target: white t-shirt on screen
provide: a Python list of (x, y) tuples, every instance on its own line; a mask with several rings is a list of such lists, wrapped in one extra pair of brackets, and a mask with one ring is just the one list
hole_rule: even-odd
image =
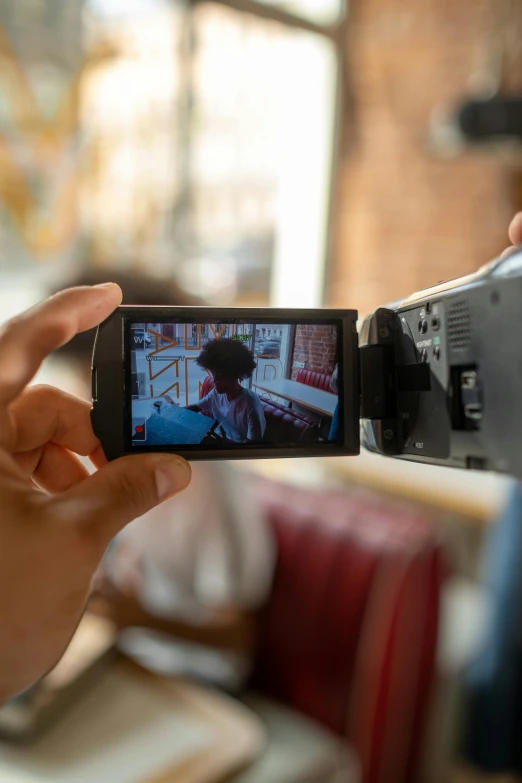
[(264, 411), (259, 396), (249, 389), (243, 388), (240, 394), (230, 402), (226, 394), (219, 394), (215, 388), (196, 404), (203, 411), (208, 413), (220, 423), (228, 439), (235, 442), (242, 442), (251, 441), (258, 442), (262, 441), (266, 426)]
[[(141, 603), (150, 613), (167, 618), (205, 623), (215, 607), (226, 606), (252, 611), (263, 605), (270, 591), (276, 550), (270, 531), (249, 488), (249, 474), (226, 463), (193, 464), (193, 479), (188, 489), (132, 523), (118, 536), (102, 567), (121, 589), (129, 586), (138, 593)], [(250, 662), (246, 656), (232, 651), (206, 647), (144, 629), (124, 630), (119, 638), (121, 648), (148, 668), (166, 674), (184, 674), (208, 681), (230, 690), (239, 689), (249, 673)]]

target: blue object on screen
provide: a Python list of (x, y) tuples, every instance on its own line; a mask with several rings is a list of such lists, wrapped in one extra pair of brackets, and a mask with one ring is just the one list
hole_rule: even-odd
[(208, 433), (216, 424), (215, 420), (207, 416), (170, 404), (162, 406), (161, 413), (153, 413), (147, 421), (147, 445), (163, 445), (171, 443), (178, 445), (196, 444), (201, 442)]

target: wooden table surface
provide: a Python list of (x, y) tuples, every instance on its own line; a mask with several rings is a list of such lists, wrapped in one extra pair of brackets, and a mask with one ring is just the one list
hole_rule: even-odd
[(499, 514), (505, 503), (508, 489), (513, 481), (505, 477), (490, 473), (467, 471), (404, 461), (369, 453), (361, 448), (360, 456), (341, 458), (310, 458), (306, 460), (291, 460), (277, 459), (252, 461), (238, 466), (271, 479), (305, 486), (313, 486), (318, 488), (339, 487), (348, 482), (364, 486), (372, 490), (384, 492), (412, 502), (423, 504), (445, 513), (454, 514), (481, 524), (487, 523)]
[(258, 389), (283, 398), (296, 403), (317, 413), (332, 417), (339, 399), (335, 394), (295, 381), (288, 379), (276, 379), (269, 381), (253, 381), (253, 385)]
[(265, 740), (264, 728), (258, 718), (245, 707), (228, 696), (184, 680), (168, 679), (150, 674), (128, 662), (119, 660), (109, 667), (84, 696), (77, 701), (58, 722), (37, 740), (24, 747), (0, 742), (0, 783), (219, 783), (245, 768), (262, 753)]

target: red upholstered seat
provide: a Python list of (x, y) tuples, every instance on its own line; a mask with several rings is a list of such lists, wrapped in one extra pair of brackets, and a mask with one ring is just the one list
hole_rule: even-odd
[(414, 783), (434, 666), (440, 591), (443, 568), (441, 551), (429, 522), (411, 509), (393, 505), (360, 492), (319, 492), (261, 482), (259, 497), (265, 507), (277, 541), (278, 555), (273, 591), (262, 620), (254, 683), (257, 688), (310, 716), (349, 740), (360, 756), (364, 783)]
[(209, 393), (214, 387), (214, 381), (212, 376), (208, 375), (203, 382), (202, 386), (200, 390), (199, 398), (201, 399)]
[(308, 385), (327, 391), (331, 391), (330, 387), (331, 375), (306, 369), (301, 369), (298, 373), (296, 381)]
[[(317, 438), (317, 423), (305, 415), (297, 412), (286, 406), (275, 402), (264, 396), (260, 397), (262, 403), (266, 422), (266, 428), (264, 440), (269, 443), (280, 445), (292, 443), (304, 443)], [(209, 376), (203, 382), (200, 392), (200, 399), (210, 392), (214, 387), (213, 377)]]
[(317, 439), (317, 423), (312, 420), (305, 415), (279, 403), (274, 402), (266, 397), (260, 397), (262, 403), (266, 421), (265, 442), (280, 445), (291, 443), (302, 443)]

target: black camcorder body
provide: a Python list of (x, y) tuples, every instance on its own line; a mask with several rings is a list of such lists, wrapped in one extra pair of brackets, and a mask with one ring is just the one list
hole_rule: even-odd
[(442, 283), (379, 309), (364, 320), (358, 334), (356, 310), (288, 310), (264, 308), (198, 308), (122, 306), (98, 328), (93, 357), (93, 425), (108, 458), (147, 451), (174, 451), (190, 459), (224, 459), (270, 457), (358, 455), (360, 445), (383, 455), (439, 465), (494, 471), (522, 477), (522, 405), (521, 401), (522, 361), (517, 347), (522, 321), (522, 252), (516, 251), (471, 275)]
[(365, 320), (360, 334), (362, 444), (371, 451), (415, 461), (465, 468), (488, 470), (522, 476), (522, 362), (519, 343), (522, 326), (522, 252), (515, 252), (504, 258), (493, 262), (469, 276), (439, 284), (377, 311)]

